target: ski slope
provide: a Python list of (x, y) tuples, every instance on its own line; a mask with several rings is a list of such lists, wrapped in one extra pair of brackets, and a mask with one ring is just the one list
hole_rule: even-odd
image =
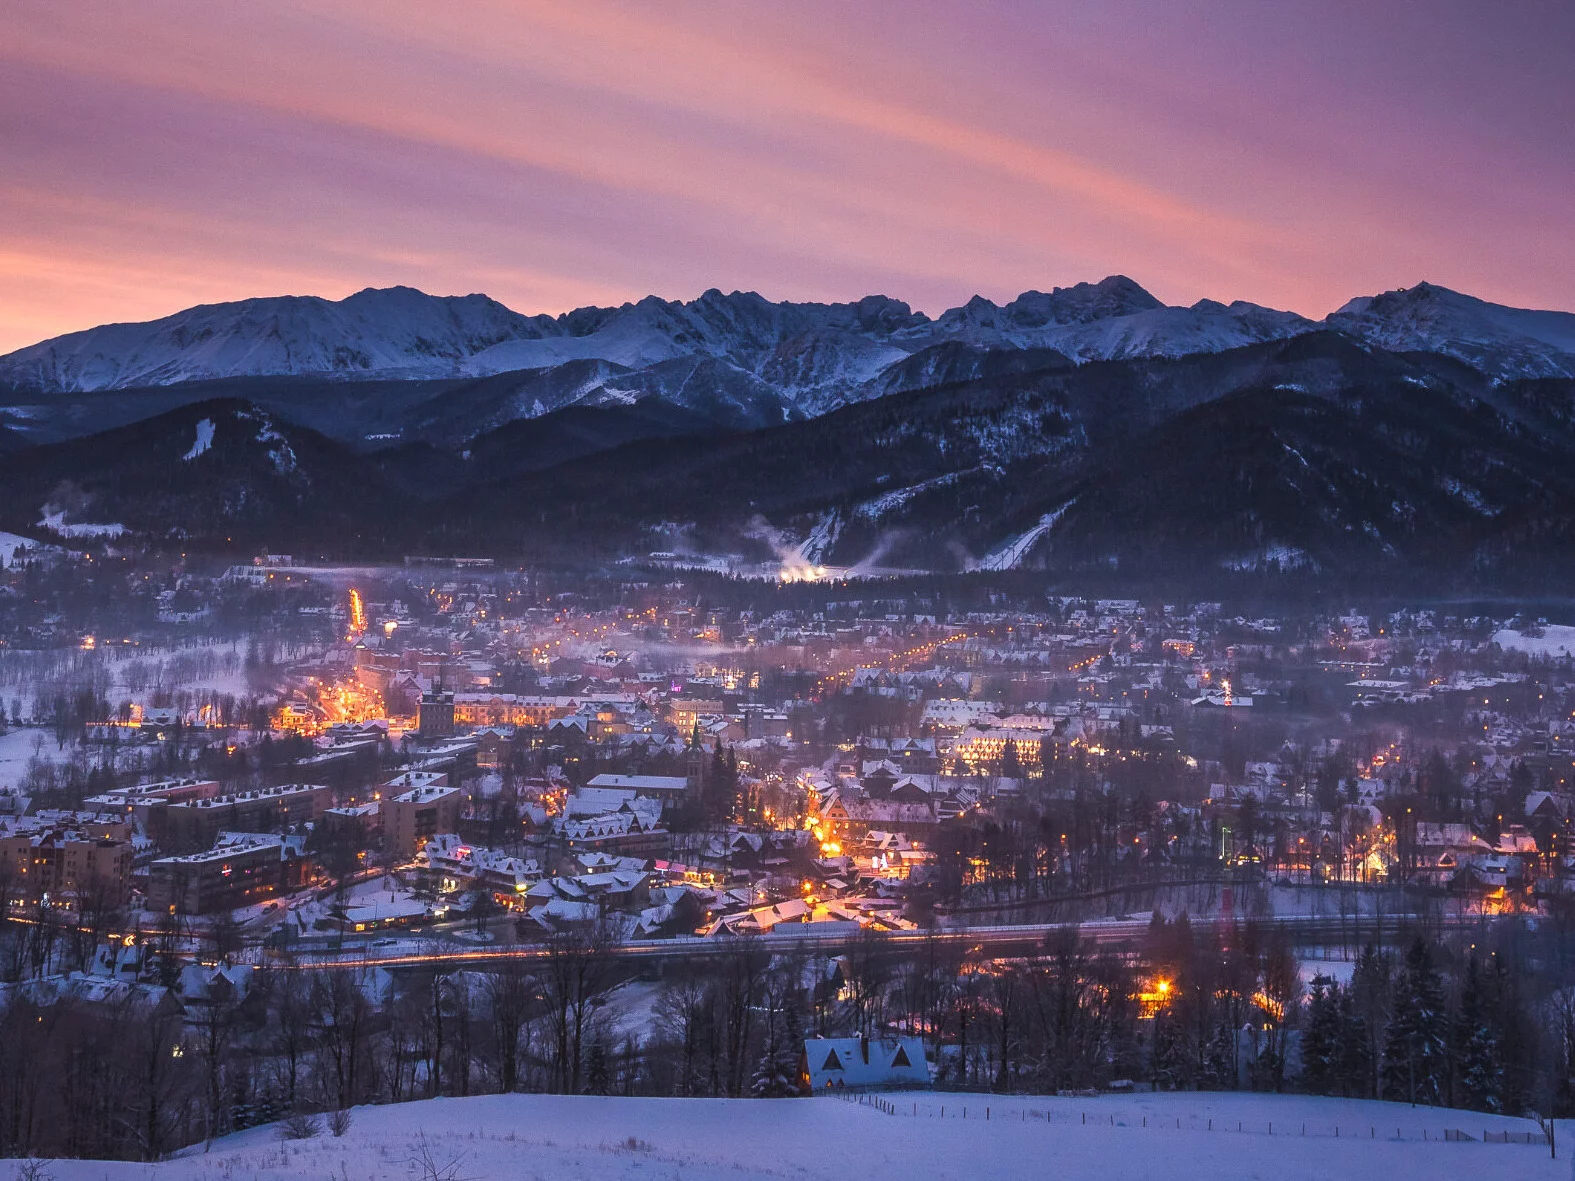
[(1005, 1178), (1160, 1178), (1171, 1181), (1263, 1178), (1267, 1181), (1434, 1181), (1449, 1176), (1478, 1181), (1533, 1181), (1570, 1176), (1569, 1161), (1550, 1159), (1546, 1145), (1442, 1142), (1445, 1129), (1536, 1132), (1534, 1121), (1383, 1103), (1251, 1094), (1174, 1094), (1084, 1098), (1015, 1098), (923, 1092), (885, 1095), (890, 1107), (824, 1095), (811, 1100), (679, 1100), (509, 1095), (437, 1100), (357, 1110), (345, 1136), (283, 1142), (272, 1127), (252, 1129), (156, 1165), (89, 1161), (50, 1162), (55, 1181), (185, 1181), (229, 1177), (249, 1181), (366, 1181), (427, 1176), (420, 1156), (471, 1181), (507, 1178), (576, 1181), (760, 1181), (771, 1179), (889, 1178), (982, 1181)]

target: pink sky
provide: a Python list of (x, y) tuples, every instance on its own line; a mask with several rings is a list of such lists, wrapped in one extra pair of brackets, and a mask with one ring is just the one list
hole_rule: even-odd
[(1518, 306), (1575, 308), (1575, 15), (1556, 3), (1178, 4), (1162, 0), (937, 5), (889, 2), (537, 4), (524, 0), (279, 0), (249, 5), (220, 0), (13, 0), (0, 19), (0, 351), (99, 322), (153, 318), (195, 303), (283, 293), (343, 294), (402, 282), (440, 294), (483, 291), (526, 313), (738, 287), (781, 299), (847, 299), (882, 291), (933, 313), (979, 293), (995, 299), (1125, 272), (1169, 302), (1243, 298), (1319, 317), (1352, 296), (1429, 280)]

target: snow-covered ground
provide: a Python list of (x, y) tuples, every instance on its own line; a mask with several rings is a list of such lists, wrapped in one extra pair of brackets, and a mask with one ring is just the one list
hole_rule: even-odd
[(1437, 1181), (1444, 1177), (1471, 1177), (1473, 1181), (1536, 1181), (1569, 1176), (1569, 1162), (1550, 1159), (1545, 1146), (1442, 1142), (1445, 1129), (1459, 1129), (1479, 1139), (1485, 1129), (1537, 1130), (1531, 1121), (1401, 1105), (1285, 1096), (1176, 1094), (1089, 1098), (1007, 1098), (922, 1092), (890, 1095), (891, 1110), (827, 1096), (808, 1101), (637, 1099), (511, 1095), (439, 1100), (356, 1111), (345, 1136), (282, 1142), (272, 1127), (249, 1130), (157, 1165), (79, 1161), (50, 1162), (55, 1181), (193, 1181), (227, 1177), (249, 1181), (367, 1181), (430, 1176), (419, 1160), (473, 1181), (507, 1178), (574, 1181), (715, 1181), (887, 1177), (983, 1181), (995, 1178), (1110, 1178), (1217, 1179)]
[(7, 532), (0, 532), (0, 565), (9, 566), (15, 561), (18, 551), (26, 552), (54, 548), (46, 546), (31, 539)]
[(1544, 627), (1540, 636), (1531, 636), (1509, 629), (1494, 632), (1493, 641), (1506, 651), (1520, 651), (1531, 655), (1557, 658), (1575, 656), (1575, 626), (1549, 624)]
[[(35, 753), (44, 760), (62, 759), (66, 756), (58, 749), (53, 735), (47, 729), (27, 727), (17, 727), (0, 736), (0, 787), (13, 785), (22, 776)], [(39, 738), (43, 739), (42, 746), (38, 742)]]

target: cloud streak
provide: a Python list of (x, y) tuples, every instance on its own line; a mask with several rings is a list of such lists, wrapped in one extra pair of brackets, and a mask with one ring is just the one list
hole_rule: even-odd
[(780, 298), (849, 298), (880, 290), (934, 311), (979, 292), (995, 298), (1125, 271), (1169, 301), (1242, 297), (1319, 316), (1349, 296), (1428, 278), (1512, 303), (1575, 305), (1570, 82), (1560, 52), (1575, 24), (1561, 9), (1516, 6), (1485, 17), (1466, 4), (1389, 9), (1221, 4), (1199, 8), (1133, 0), (1064, 5), (720, 4), (545, 3), (288, 0), (262, 7), (169, 0), (138, 4), (18, 0), (0, 19), (0, 130), (9, 156), (0, 195), (0, 350), (102, 321), (148, 318), (197, 302), (290, 291), (339, 296), (369, 284), (407, 283), (442, 293), (484, 290), (525, 312), (737, 286)]

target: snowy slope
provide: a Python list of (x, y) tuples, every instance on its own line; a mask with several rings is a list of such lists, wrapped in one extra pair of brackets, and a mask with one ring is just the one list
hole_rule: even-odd
[(615, 308), (582, 308), (557, 317), (520, 315), (483, 296), (432, 297), (408, 288), (363, 291), (337, 303), (314, 297), (279, 297), (197, 307), (151, 323), (110, 325), (64, 336), (0, 357), (0, 382), (31, 390), (84, 392), (236, 376), (332, 374), (348, 377), (482, 376), (596, 360), (637, 371), (683, 358), (708, 357), (726, 361), (779, 389), (785, 402), (809, 413), (877, 392), (879, 375), (914, 353), (950, 341), (982, 349), (1056, 348), (1079, 360), (1214, 351), (1311, 330), (1303, 318), (1242, 303), (1168, 308), (1128, 278), (1115, 276), (1094, 284), (1024, 294), (1002, 307), (980, 297), (933, 320), (881, 295), (843, 304), (773, 303), (754, 293), (709, 291), (688, 303), (651, 297)]
[(1164, 1178), (1168, 1181), (1214, 1181), (1219, 1178), (1319, 1181), (1334, 1178), (1435, 1181), (1443, 1177), (1470, 1177), (1475, 1181), (1551, 1181), (1568, 1177), (1569, 1164), (1532, 1145), (1442, 1142), (1445, 1129), (1461, 1129), (1478, 1139), (1485, 1128), (1536, 1132), (1534, 1121), (1383, 1103), (1244, 1094), (1172, 1094), (1065, 1099), (923, 1092), (886, 1095), (887, 1108), (849, 1099), (773, 1100), (633, 1099), (515, 1095), (436, 1100), (357, 1110), (344, 1137), (281, 1142), (272, 1128), (252, 1129), (156, 1165), (64, 1160), (47, 1165), (55, 1181), (196, 1181), (200, 1178), (244, 1178), (248, 1181), (372, 1181), (429, 1175), (417, 1161), (424, 1155), (438, 1170), (477, 1181), (508, 1178), (607, 1181), (773, 1181), (888, 1177), (964, 1181), (992, 1178)]
[(934, 319), (884, 295), (846, 303), (773, 302), (755, 293), (709, 290), (690, 302), (649, 297), (617, 307), (585, 307), (557, 316), (523, 316), (484, 296), (434, 297), (406, 287), (363, 291), (337, 302), (313, 297), (264, 298), (196, 307), (150, 323), (108, 325), (46, 341), (0, 358), (0, 385), (41, 393), (105, 391), (242, 377), (327, 377), (348, 379), (485, 378), (508, 373), (537, 388), (518, 405), (518, 416), (531, 417), (565, 405), (627, 402), (655, 395), (702, 414), (715, 405), (727, 426), (752, 427), (808, 416), (931, 381), (951, 381), (1051, 367), (1064, 358), (1076, 363), (1214, 353), (1334, 327), (1381, 349), (1443, 351), (1498, 377), (1575, 375), (1575, 314), (1502, 307), (1430, 285), (1354, 300), (1323, 322), (1241, 301), (1169, 307), (1129, 278), (1118, 275), (1049, 292), (1029, 291), (1002, 305), (978, 296)]
[(948, 311), (923, 333), (914, 329), (902, 335), (911, 341), (926, 334), (930, 341), (947, 339), (987, 348), (1049, 348), (1081, 361), (1212, 352), (1313, 331), (1318, 326), (1302, 317), (1240, 301), (1228, 305), (1205, 299), (1189, 308), (1166, 306), (1126, 276), (1112, 276), (1098, 283), (1056, 289), (1049, 294), (1030, 291), (1001, 307), (977, 295), (962, 307)]
[(107, 325), (42, 342), (0, 358), (0, 380), (25, 389), (80, 392), (166, 384), (219, 377), (310, 374), (438, 376), (454, 372), (459, 362), (503, 340), (540, 333), (539, 324), (484, 296), (433, 297), (408, 287), (368, 289), (339, 301), (291, 296), (198, 306), (149, 323)]
[(1354, 299), (1327, 318), (1328, 325), (1357, 336), (1371, 345), (1390, 350), (1429, 350), (1453, 356), (1497, 377), (1575, 377), (1575, 313), (1522, 309), (1493, 304), (1427, 282), (1412, 287)]

